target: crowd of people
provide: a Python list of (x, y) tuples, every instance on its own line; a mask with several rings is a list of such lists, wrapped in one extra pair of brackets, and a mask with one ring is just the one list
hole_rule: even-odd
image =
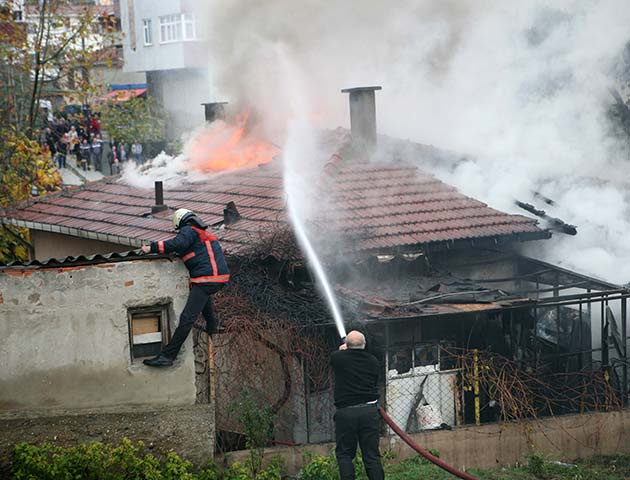
[[(49, 152), (59, 169), (67, 168), (67, 158), (70, 154), (75, 158), (77, 167), (85, 171), (92, 170), (104, 173), (103, 157), (105, 153), (105, 148), (101, 134), (101, 125), (99, 115), (97, 113), (83, 116), (78, 115), (68, 120), (62, 117), (56, 117), (42, 129), (40, 139), (42, 149)], [(110, 150), (107, 156), (111, 174), (119, 174), (123, 163), (132, 159), (137, 165), (144, 164), (143, 149), (142, 144), (136, 140), (130, 147), (130, 155), (125, 141), (112, 138), (109, 143)]]
[(111, 174), (116, 174), (120, 173), (121, 164), (125, 163), (127, 161), (133, 160), (138, 165), (144, 164), (143, 148), (142, 144), (135, 139), (129, 150), (124, 140), (120, 139), (112, 138), (109, 143), (110, 149), (108, 156), (108, 160), (110, 167)]

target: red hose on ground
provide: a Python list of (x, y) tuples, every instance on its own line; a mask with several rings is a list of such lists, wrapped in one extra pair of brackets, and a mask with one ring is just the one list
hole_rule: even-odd
[(401, 429), (389, 416), (382, 407), (379, 407), (379, 413), (385, 421), (395, 432), (406, 443), (413, 449), (435, 465), (460, 478), (466, 480), (479, 480), (474, 477), (458, 470), (445, 463), (415, 443), (410, 436)]

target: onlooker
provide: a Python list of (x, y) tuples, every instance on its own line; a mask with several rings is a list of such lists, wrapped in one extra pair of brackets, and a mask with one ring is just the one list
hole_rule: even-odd
[(51, 159), (55, 158), (56, 154), (56, 142), (55, 142), (53, 134), (50, 127), (46, 127), (44, 131), (45, 137), (45, 142), (48, 147), (49, 150), (51, 155)]
[(142, 144), (139, 143), (137, 139), (136, 139), (132, 145), (131, 148), (132, 157), (135, 162), (137, 165), (141, 165), (143, 162), (142, 155), (143, 149)]
[(100, 122), (97, 116), (97, 114), (96, 114), (91, 117), (90, 122), (90, 129), (91, 133), (95, 135), (99, 135), (100, 134), (101, 126)]
[(74, 154), (78, 160), (79, 140), (78, 134), (74, 125), (69, 128), (70, 129), (68, 133), (69, 138), (68, 147), (68, 152)]
[(66, 158), (68, 145), (69, 141), (68, 134), (64, 133), (62, 137), (58, 140), (57, 145), (57, 164), (58, 168), (66, 168)]
[(334, 374), (334, 402), (336, 409), (334, 416), (336, 441), (336, 456), (341, 480), (355, 480), (355, 474), (353, 462), (356, 455), (357, 443), (360, 447), (364, 466), (369, 480), (384, 480), (384, 475), (379, 448), (379, 418), (377, 402), (379, 397), (378, 388), (379, 364), (377, 358), (364, 350), (366, 344), (364, 335), (355, 330), (348, 333), (345, 342), (331, 356), (330, 361)]
[(115, 149), (114, 149), (110, 151), (111, 158), (110, 169), (112, 175), (116, 175), (120, 174), (120, 163)]
[(86, 138), (83, 138), (82, 142), (80, 146), (79, 158), (80, 158), (81, 167), (84, 171), (88, 171), (88, 164), (90, 157), (91, 147)]
[(125, 147), (125, 145), (122, 141), (119, 148), (119, 159), (122, 164), (128, 160), (127, 153)]
[(91, 148), (91, 156), (92, 160), (91, 162), (94, 167), (94, 171), (102, 171), (102, 165), (103, 143), (101, 137), (100, 139), (100, 134), (96, 134), (92, 139)]
[(119, 141), (112, 137), (109, 143), (111, 151), (115, 151), (117, 156), (119, 156)]

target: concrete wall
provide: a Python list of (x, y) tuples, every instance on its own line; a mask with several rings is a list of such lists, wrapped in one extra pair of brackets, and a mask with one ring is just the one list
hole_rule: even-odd
[(128, 251), (134, 248), (130, 246), (92, 240), (61, 234), (34, 230), (30, 230), (30, 239), (34, 249), (35, 259), (40, 260), (44, 260), (52, 258), (61, 259), (68, 256), (103, 254)]
[(84, 409), (109, 411), (113, 408), (140, 406), (166, 407), (196, 404), (195, 371), (191, 337), (187, 342), (174, 367), (166, 370), (153, 369), (145, 366), (138, 360), (131, 361), (127, 309), (136, 306), (147, 306), (162, 302), (170, 302), (169, 318), (172, 332), (177, 322), (176, 314), (182, 310), (188, 294), (188, 275), (182, 262), (165, 260), (139, 260), (134, 261), (78, 267), (35, 269), (0, 269), (0, 357), (2, 361), (0, 372), (0, 414), (27, 414), (44, 415), (79, 411)]
[(207, 69), (188, 69), (153, 71), (147, 72), (147, 82), (149, 90), (149, 94), (160, 101), (170, 116), (171, 121), (169, 135), (175, 137), (202, 125), (205, 123), (204, 108), (201, 104), (205, 102), (212, 101), (210, 83)]
[[(517, 424), (493, 424), (455, 428), (451, 431), (445, 430), (420, 433), (411, 435), (415, 442), (424, 448), (438, 450), (443, 461), (461, 470), (473, 468), (492, 468), (524, 462), (531, 453), (542, 453), (559, 460), (568, 460), (591, 457), (596, 454), (630, 453), (630, 410), (616, 412), (571, 415)], [(308, 451), (315, 455), (328, 455), (334, 447), (333, 443), (266, 449), (265, 454), (267, 461), (277, 455), (282, 457), (289, 473), (294, 475), (304, 464), (304, 453)], [(418, 455), (397, 437), (383, 437), (381, 441), (381, 452), (392, 451), (397, 461)], [(229, 452), (225, 457), (217, 458), (218, 462), (244, 460), (250, 452)]]

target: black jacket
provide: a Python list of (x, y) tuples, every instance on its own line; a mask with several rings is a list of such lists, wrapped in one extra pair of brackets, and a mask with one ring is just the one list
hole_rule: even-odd
[(373, 355), (362, 349), (337, 350), (331, 354), (330, 362), (334, 372), (335, 381), (334, 392), (334, 403), (337, 409), (374, 401), (379, 398), (378, 389), (379, 363)]
[(168, 253), (175, 252), (180, 255), (190, 273), (190, 283), (225, 283), (229, 281), (229, 271), (220, 245), (216, 236), (206, 230), (192, 226), (186, 225), (180, 229), (179, 233), (173, 238), (167, 241), (151, 242), (151, 253)]

